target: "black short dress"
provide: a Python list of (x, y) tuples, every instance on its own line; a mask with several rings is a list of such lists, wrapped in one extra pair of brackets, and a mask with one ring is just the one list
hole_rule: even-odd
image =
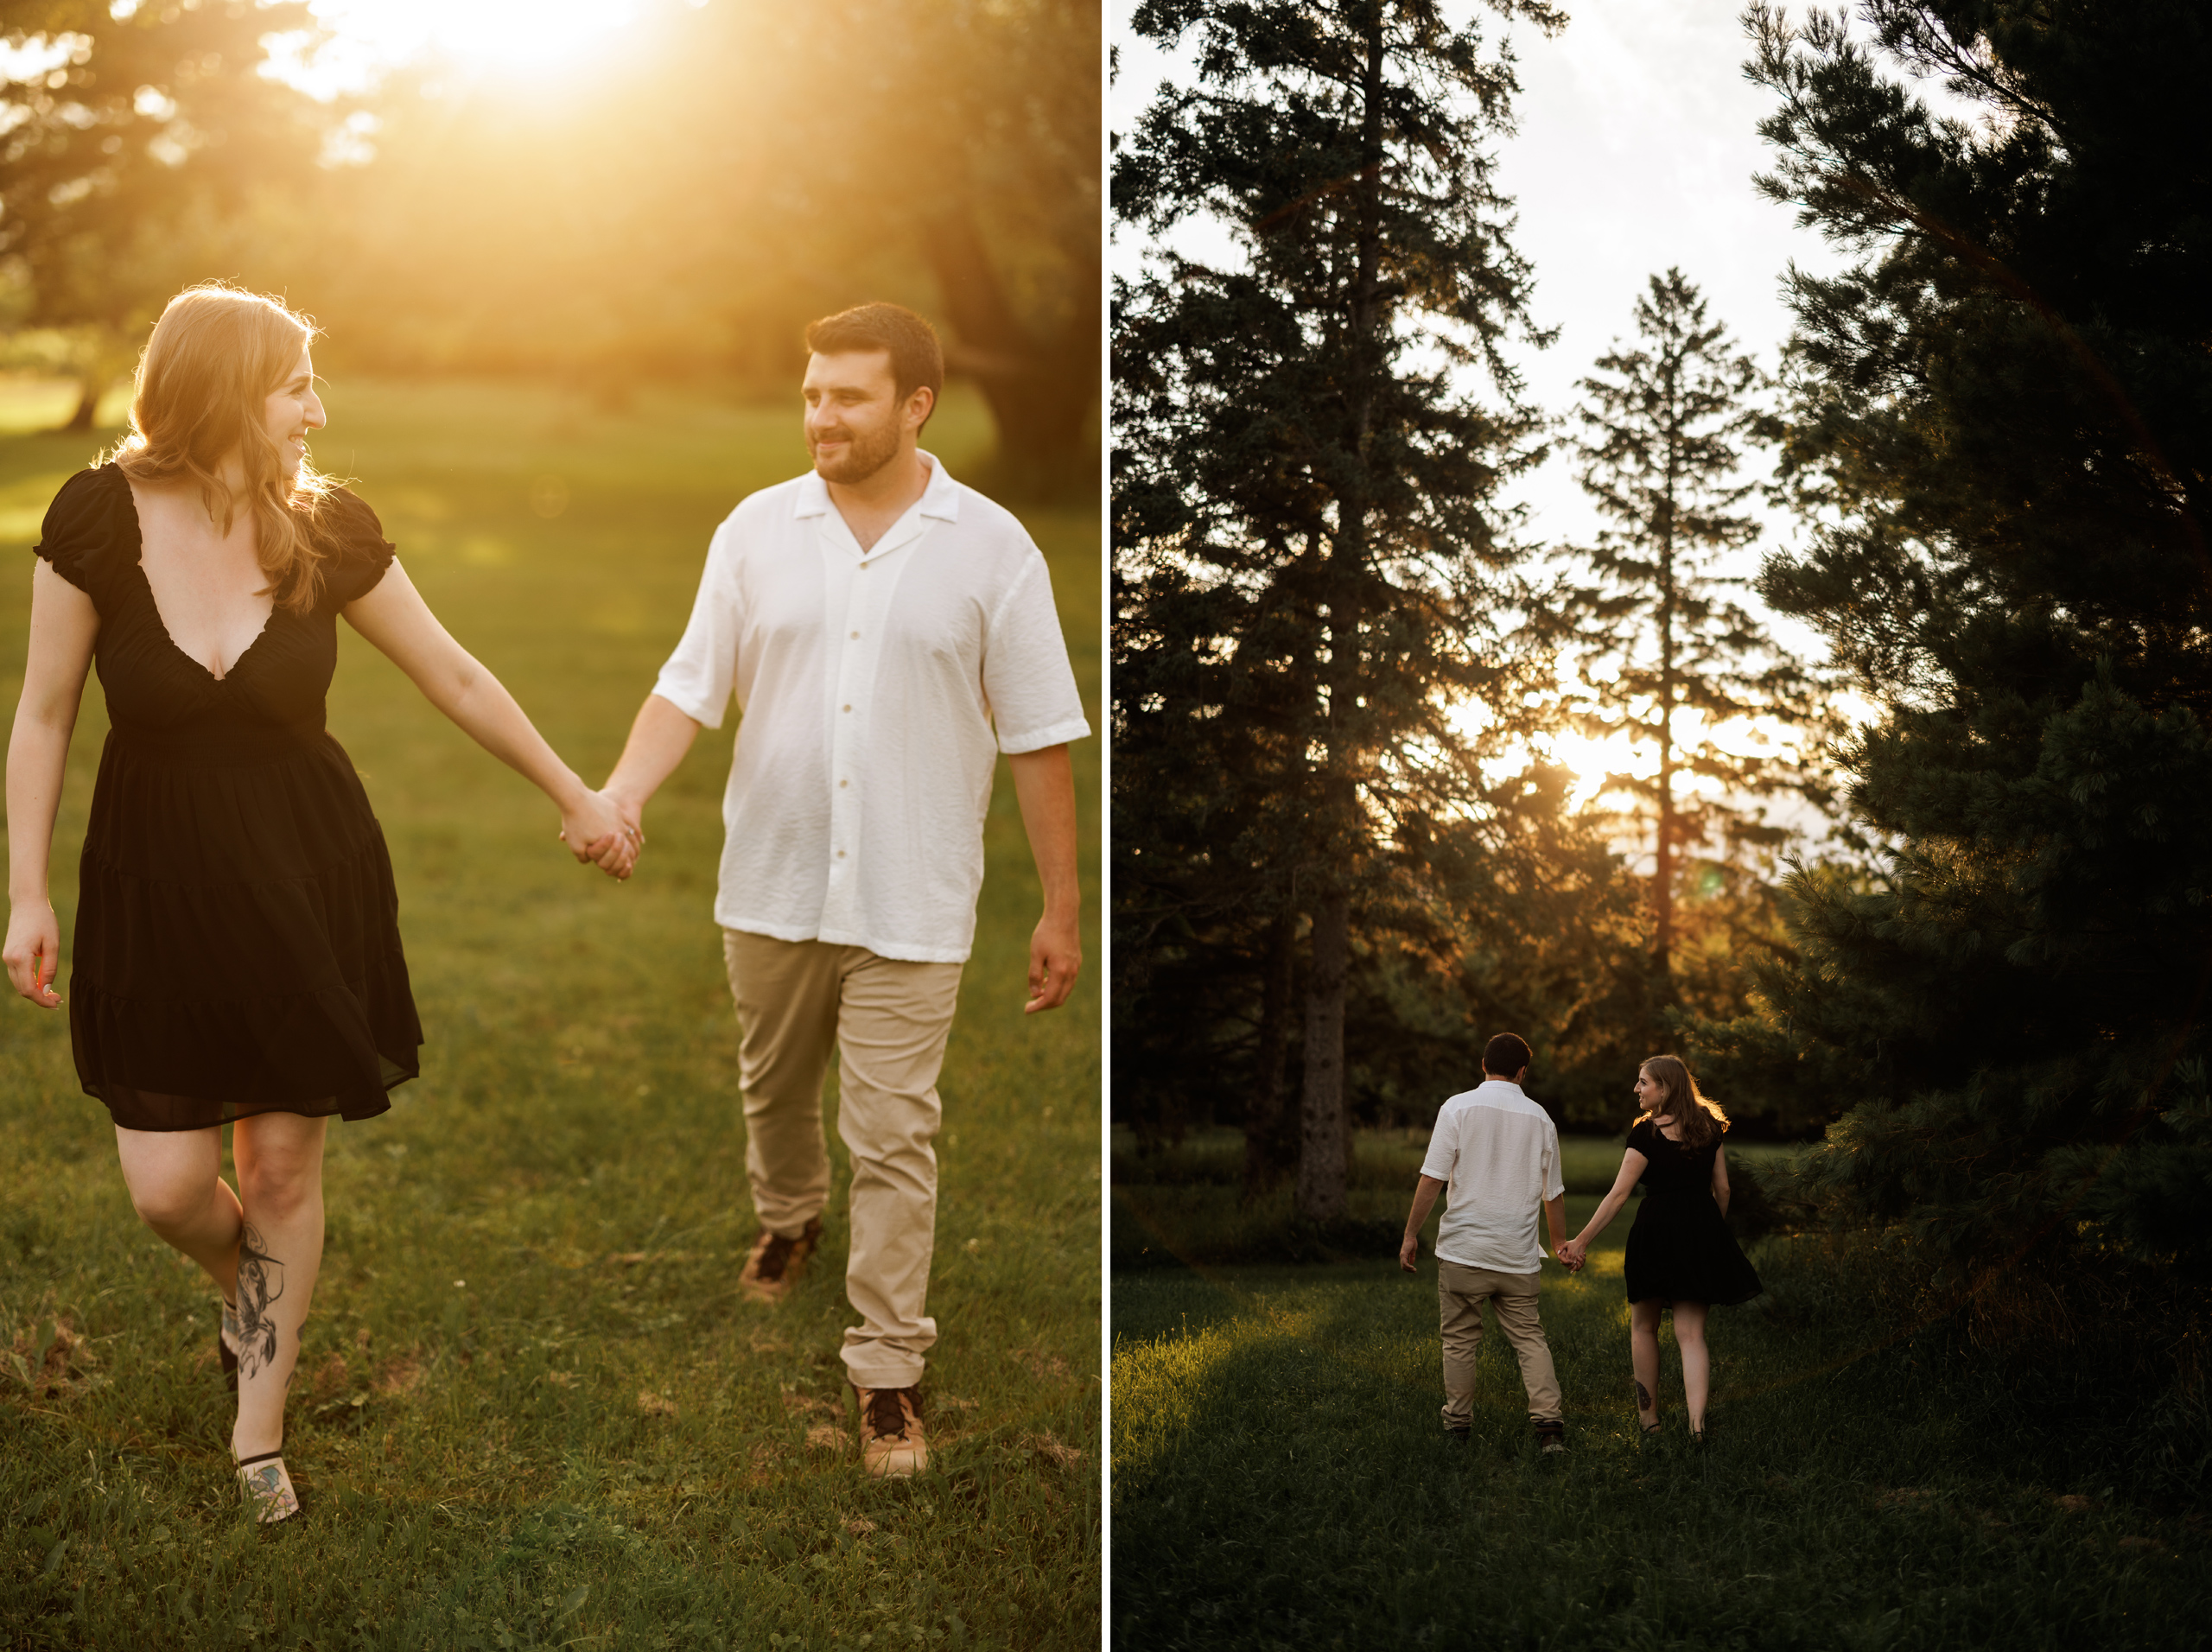
[(387, 1090), (416, 1074), (421, 1033), (399, 940), (396, 888), (382, 833), (347, 754), (325, 730), (325, 696), (335, 666), (337, 611), (378, 583), (394, 556), (371, 508), (342, 489), (324, 503), (315, 531), (327, 555), (322, 594), (311, 612), (274, 610), (264, 629), (220, 680), (176, 646), (162, 624), (141, 562), (140, 525), (127, 478), (111, 464), (73, 476), (50, 505), (36, 553), (92, 598), (100, 618), (94, 653), (111, 724), (102, 753), (83, 851), (68, 1003), (79, 1082), (126, 1128), (190, 1130), (268, 1111), (361, 1119), (388, 1110)]
[(1624, 1275), (1628, 1300), (1690, 1301), (1720, 1306), (1737, 1305), (1759, 1294), (1764, 1287), (1736, 1242), (1712, 1192), (1713, 1164), (1721, 1145), (1718, 1136), (1700, 1149), (1669, 1140), (1649, 1120), (1639, 1120), (1628, 1134), (1627, 1147), (1646, 1156), (1645, 1192), (1625, 1243)]

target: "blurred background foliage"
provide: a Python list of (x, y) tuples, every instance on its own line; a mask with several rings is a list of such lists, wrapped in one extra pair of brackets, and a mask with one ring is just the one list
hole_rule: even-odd
[(6, 6), (0, 43), (0, 365), (70, 376), (82, 387), (75, 422), (85, 429), (168, 296), (189, 281), (222, 276), (285, 295), (328, 329), (318, 366), (396, 375), (491, 374), (549, 380), (620, 406), (645, 382), (717, 386), (741, 396), (788, 393), (806, 320), (872, 297), (909, 303), (940, 326), (951, 371), (982, 391), (999, 434), (982, 484), (1027, 498), (1080, 492), (1096, 486), (1100, 309), (1098, 10), (1084, 0), (825, 0), (798, 8), (752, 0), (642, 0), (583, 57), (531, 71), (449, 54), (416, 55), (365, 81), (318, 71), (344, 43), (329, 18), (295, 0), (53, 0)]

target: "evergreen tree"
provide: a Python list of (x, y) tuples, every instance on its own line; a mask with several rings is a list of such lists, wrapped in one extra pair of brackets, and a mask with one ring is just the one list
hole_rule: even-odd
[(122, 8), (103, 0), (44, 0), (10, 7), (0, 39), (16, 54), (13, 76), (0, 75), (0, 254), (28, 290), (24, 322), (74, 330), (83, 388), (70, 429), (89, 429), (101, 391), (135, 358), (138, 334), (169, 295), (193, 280), (247, 271), (272, 242), (297, 235), (296, 219), (333, 111), (263, 74), (270, 38), (283, 32), (312, 41), (320, 32), (305, 3), (226, 0)]
[[(1433, 0), (1145, 0), (1132, 27), (1162, 45), (1196, 41), (1197, 85), (1163, 92), (1118, 151), (1111, 185), (1116, 217), (1156, 239), (1153, 271), (1116, 289), (1114, 328), (1115, 778), (1120, 945), (1144, 953), (1166, 926), (1206, 913), (1279, 949), (1294, 929), (1303, 995), (1298, 1210), (1314, 1219), (1342, 1214), (1348, 1164), (1344, 1021), (1356, 916), (1363, 931), (1431, 922), (1445, 881), (1479, 864), (1534, 901), (1546, 867), (1524, 853), (1535, 797), (1485, 777), (1482, 759), (1527, 727), (1526, 689), (1543, 664), (1501, 647), (1497, 629), (1518, 595), (1496, 493), (1531, 457), (1536, 422), (1498, 347), (1526, 319), (1529, 271), (1511, 247), (1483, 143), (1506, 130), (1512, 66)], [(1226, 227), (1239, 255), (1216, 266), (1176, 254), (1163, 238), (1195, 219)], [(1493, 0), (1492, 10), (1554, 29), (1563, 19), (1536, 0)], [(1491, 714), (1480, 735), (1463, 734), (1452, 712), (1471, 699)], [(1477, 373), (1497, 390), (1487, 404), (1462, 388)]]
[[(1638, 346), (1613, 347), (1581, 383), (1580, 483), (1611, 524), (1573, 556), (1595, 577), (1570, 594), (1564, 613), (1576, 623), (1583, 731), (1600, 738), (1620, 732), (1656, 754), (1656, 775), (1611, 774), (1605, 791), (1633, 798), (1652, 842), (1653, 971), (1660, 1000), (1672, 999), (1678, 885), (1699, 848), (1719, 838), (1727, 860), (1739, 863), (1746, 848), (1770, 851), (1790, 835), (1745, 802), (1813, 785), (1807, 768), (1781, 750), (1734, 751), (1716, 733), (1729, 720), (1763, 716), (1802, 722), (1813, 712), (1808, 674), (1782, 656), (1759, 620), (1735, 597), (1749, 582), (1719, 570), (1760, 537), (1758, 520), (1738, 510), (1758, 486), (1740, 474), (1746, 448), (1763, 422), (1755, 397), (1764, 379), (1751, 358), (1738, 352), (1679, 268), (1652, 276), (1634, 309)], [(1719, 783), (1721, 795), (1681, 789), (1684, 777)]]
[[(1800, 29), (1767, 5), (1751, 8), (1756, 76), (1780, 101), (1762, 130), (1780, 154), (1766, 187), (1853, 259), (1833, 276), (1792, 271), (1798, 365), (1785, 467), (1814, 531), (1802, 553), (1771, 560), (1763, 582), (1770, 601), (1817, 625), (1883, 714), (1850, 753), (1854, 809), (1896, 850), (1872, 883), (1830, 870), (1795, 880), (1800, 957), (1764, 974), (1768, 1015), (1707, 1034), (1731, 1061), (1790, 1074), (1835, 1123), (1817, 1178), (1853, 1212), (1910, 1219), (1924, 1244), (1968, 1277), (2034, 1252), (2111, 1270), (2124, 1256), (2212, 1261), (2203, 1217), (2212, 1193), (2205, 984), (2212, 949), (2212, 650), (2205, 522), (2212, 495), (2212, 238), (2204, 230), (2212, 144), (2198, 93), (2212, 67), (2212, 14), (2182, 0), (2027, 4), (2012, 0), (1869, 1), (1873, 43), (1817, 13)], [(1933, 115), (1893, 71), (1939, 77), (1988, 117), (1974, 125)]]

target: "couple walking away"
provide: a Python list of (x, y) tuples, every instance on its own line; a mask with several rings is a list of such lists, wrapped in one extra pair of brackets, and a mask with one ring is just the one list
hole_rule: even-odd
[(1440, 1192), (1447, 1196), (1436, 1242), (1445, 1400), (1442, 1414), (1447, 1438), (1461, 1444), (1470, 1439), (1483, 1303), (1489, 1302), (1520, 1366), (1537, 1439), (1546, 1453), (1566, 1451), (1561, 1392), (1537, 1311), (1542, 1252), (1536, 1233), (1540, 1207), (1557, 1260), (1579, 1274), (1592, 1242), (1643, 1179), (1648, 1192), (1628, 1236), (1624, 1270), (1637, 1416), (1643, 1436), (1658, 1435), (1658, 1329), (1661, 1312), (1673, 1309), (1692, 1439), (1704, 1439), (1710, 1366), (1703, 1331), (1710, 1306), (1738, 1304), (1759, 1293), (1761, 1283), (1725, 1224), (1730, 1190), (1720, 1137), (1728, 1126), (1722, 1110), (1700, 1093), (1685, 1063), (1667, 1054), (1643, 1062), (1634, 1087), (1639, 1107), (1616, 1182), (1579, 1236), (1565, 1239), (1565, 1198), (1557, 1131), (1549, 1117), (1521, 1090), (1533, 1057), (1524, 1039), (1507, 1032), (1491, 1039), (1483, 1055), (1484, 1083), (1443, 1103), (1417, 1183), (1399, 1256), (1402, 1269), (1415, 1271), (1421, 1232)]
[[(925, 1312), (934, 1229), (938, 1071), (971, 939), (995, 753), (1007, 752), (1046, 900), (1032, 945), (1028, 1011), (1063, 1004), (1081, 966), (1071, 740), (1088, 734), (1040, 555), (1012, 515), (956, 482), (917, 443), (942, 384), (942, 353), (926, 321), (893, 305), (862, 305), (809, 327), (804, 422), (812, 472), (743, 500), (714, 536), (693, 614), (603, 791), (589, 790), (424, 605), (366, 503), (311, 467), (306, 437), (326, 423), (309, 354), (315, 327), (276, 301), (219, 283), (188, 289), (168, 305), (138, 363), (129, 435), (111, 459), (63, 485), (35, 547), (29, 645), (6, 770), (10, 910), (3, 960), (18, 993), (54, 1009), (60, 941), (46, 883), (65, 760), (87, 670), (96, 658), (111, 718), (83, 850), (68, 1011), (80, 1083), (110, 1109), (130, 1200), (156, 1234), (204, 1268), (221, 1293), (219, 1355), (238, 1395), (232, 1447), (248, 1505), (266, 1522), (299, 1511), (283, 1454), (285, 1404), (324, 1244), (321, 1163), (327, 1120), (384, 1113), (389, 1089), (416, 1075), (422, 1036), (399, 941), (393, 871), (360, 779), (324, 724), (340, 613), (462, 729), (549, 795), (575, 859), (627, 879), (643, 847), (644, 804), (734, 695), (744, 715), (724, 806), (728, 836), (716, 904), (738, 1020), (749, 1181), (760, 1228), (741, 1280), (753, 1296), (777, 1299), (820, 1242), (829, 1184), (820, 1094), (833, 1048), (842, 1062), (838, 1128), (853, 1159), (845, 1367), (859, 1398), (862, 1461), (874, 1474), (910, 1474), (927, 1465), (918, 1389), (937, 1326)], [(236, 1189), (221, 1179), (220, 1126), (232, 1122)]]

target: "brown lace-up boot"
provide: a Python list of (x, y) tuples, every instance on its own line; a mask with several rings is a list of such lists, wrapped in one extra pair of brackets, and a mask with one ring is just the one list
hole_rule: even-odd
[(855, 1386), (860, 1420), (863, 1465), (869, 1475), (900, 1478), (927, 1468), (928, 1453), (921, 1422), (918, 1388), (869, 1388)]
[(739, 1280), (741, 1289), (758, 1299), (769, 1302), (779, 1301), (788, 1290), (791, 1282), (818, 1246), (823, 1232), (819, 1218), (810, 1219), (799, 1235), (789, 1238), (764, 1230), (758, 1237), (747, 1258)]

